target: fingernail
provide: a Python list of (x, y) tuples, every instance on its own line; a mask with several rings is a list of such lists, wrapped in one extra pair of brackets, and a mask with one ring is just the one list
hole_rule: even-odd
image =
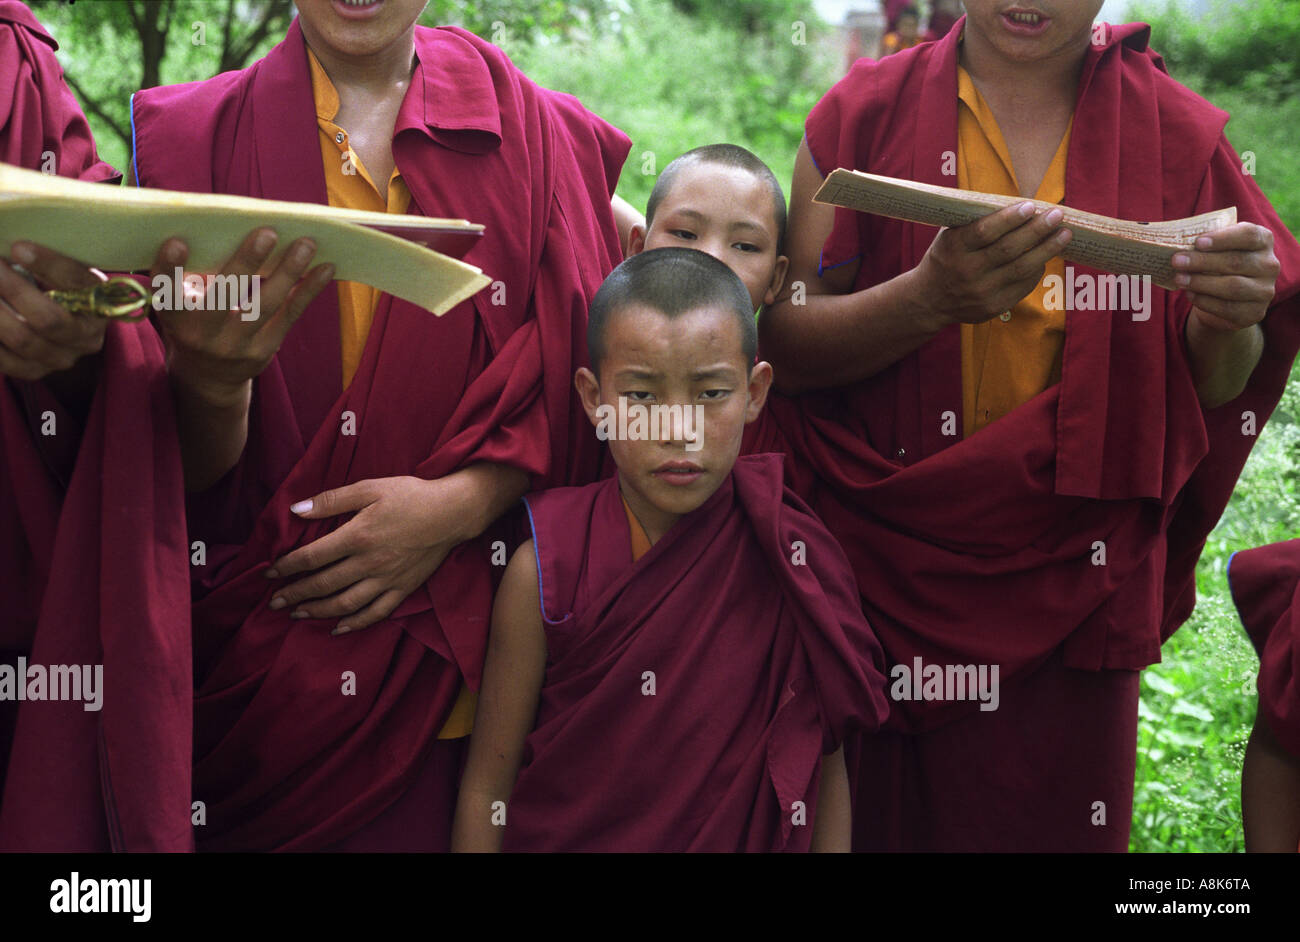
[(1067, 229), (1062, 229), (1057, 233), (1056, 238), (1059, 243), (1064, 244), (1072, 240), (1072, 232)]
[(1174, 280), (1177, 285), (1184, 287), (1190, 284), (1191, 276), (1185, 273), (1179, 273), (1175, 275)]
[(276, 237), (274, 233), (270, 231), (263, 231), (259, 233), (254, 242), (254, 251), (260, 254), (268, 253), (275, 244)]
[(305, 264), (310, 258), (314, 254), (315, 246), (309, 242), (304, 242), (296, 245), (292, 253), (292, 260), (297, 264)]
[(330, 632), (332, 636), (337, 636), (349, 633), (353, 630), (351, 626), (340, 625)]
[(36, 254), (32, 247), (24, 243), (17, 243), (12, 246), (12, 258), (20, 264), (27, 265), (36, 261)]
[(279, 578), (279, 574), (277, 570), (273, 568), (269, 568), (264, 571), (264, 576), (269, 579)]
[(1055, 226), (1065, 217), (1062, 211), (1058, 209), (1053, 209), (1046, 215), (1046, 222), (1050, 225)]
[(296, 610), (291, 613), (289, 617), (294, 620), (302, 620), (310, 617), (308, 613), (302, 610)]
[(1032, 216), (1036, 210), (1035, 204), (1031, 202), (1025, 202), (1020, 205), (1019, 210), (1019, 215), (1025, 218)]
[(1201, 236), (1195, 241), (1196, 248), (1203, 250), (1210, 250), (1213, 246), (1213, 239), (1208, 236)]
[(1184, 253), (1178, 253), (1173, 256), (1171, 260), (1171, 265), (1174, 267), (1187, 267), (1191, 262), (1190, 256)]
[(313, 499), (307, 499), (291, 505), (290, 509), (293, 513), (300, 514), (309, 513), (313, 507)]
[(280, 610), (286, 606), (286, 600), (282, 597), (277, 596), (272, 598), (269, 604), (269, 608), (272, 610)]
[(171, 242), (164, 248), (164, 260), (170, 264), (178, 264), (182, 258), (182, 249), (177, 243)]

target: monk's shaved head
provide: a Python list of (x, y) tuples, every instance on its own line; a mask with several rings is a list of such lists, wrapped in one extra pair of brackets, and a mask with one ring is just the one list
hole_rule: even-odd
[(723, 143), (702, 146), (684, 153), (669, 163), (659, 176), (648, 200), (646, 211), (646, 227), (651, 226), (660, 203), (673, 186), (677, 176), (684, 167), (699, 163), (706, 163), (743, 170), (762, 181), (771, 191), (779, 255), (783, 250), (786, 227), (787, 209), (784, 192), (777, 177), (763, 161), (747, 149), (736, 145)]
[(753, 363), (757, 352), (757, 334), (754, 313), (749, 293), (741, 279), (726, 264), (703, 252), (685, 248), (662, 248), (645, 251), (624, 261), (605, 280), (593, 300), (589, 311), (587, 337), (592, 371), (598, 376), (606, 353), (605, 338), (609, 322), (621, 310), (634, 306), (650, 308), (670, 319), (704, 308), (719, 309), (734, 313), (741, 331), (742, 351), (747, 370)]

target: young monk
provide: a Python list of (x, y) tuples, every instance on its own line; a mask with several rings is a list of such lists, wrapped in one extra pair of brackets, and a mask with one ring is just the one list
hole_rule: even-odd
[(1259, 656), (1257, 715), (1246, 751), (1242, 780), (1242, 808), (1247, 852), (1296, 852), (1300, 847), (1300, 561), (1300, 539), (1234, 553), (1229, 562), (1228, 579), (1242, 622)]
[[(190, 638), (181, 470), (160, 342), (148, 324), (124, 324), (71, 314), (45, 294), (42, 288), (78, 289), (98, 281), (85, 265), (19, 240), (0, 264), (0, 573), (0, 729), (0, 851), (83, 852), (188, 850), (194, 845), (190, 822)], [(55, 57), (56, 44), (22, 3), (0, 0), (0, 162), (63, 176), (115, 185), (121, 175), (98, 158), (89, 127)], [(40, 282), (40, 289), (17, 271), (16, 264)]]
[(670, 247), (634, 256), (614, 271), (593, 300), (587, 334), (593, 368), (578, 370), (575, 382), (592, 424), (605, 428), (609, 413), (668, 406), (703, 416), (693, 429), (664, 420), (657, 434), (609, 437), (619, 473), (598, 484), (549, 491), (527, 499), (533, 538), (514, 553), (498, 591), (476, 724), (458, 806), (454, 850), (730, 851), (848, 850), (847, 784), (839, 745), (850, 725), (874, 728), (885, 715), (877, 646), (858, 609), (852, 575), (827, 531), (783, 485), (779, 456), (737, 459), (743, 427), (760, 413), (772, 375), (767, 363), (754, 364), (756, 335), (749, 293), (726, 265), (698, 251)]
[[(1300, 251), (1222, 134), (1226, 116), (1168, 77), (1142, 25), (1092, 27), (1100, 2), (967, 0), (968, 16), (941, 41), (857, 66), (811, 112), (795, 169), (789, 233), (790, 283), (807, 291), (802, 305), (791, 288), (760, 318), (760, 334), (782, 390), (803, 395), (771, 404), (792, 460), (807, 467), (812, 504), (840, 540), (858, 576), (865, 612), (891, 660), (895, 706), (889, 731), (848, 749), (858, 848), (924, 850), (1126, 850), (1131, 813), (1140, 673), (1194, 606), (1194, 566), (1205, 537), (1223, 509), (1257, 432), (1278, 401), (1300, 341), (1297, 301)], [(1063, 303), (1049, 276), (1070, 274), (1058, 257), (1070, 239), (1058, 212), (1020, 203), (966, 226), (941, 231), (816, 204), (811, 195), (836, 167), (1055, 202), (1122, 219), (1165, 220), (1236, 205), (1240, 223), (1205, 236), (1174, 258), (1179, 290), (1117, 293), (1099, 310)], [(1001, 699), (971, 697), (956, 681), (998, 669)], [(1101, 274), (1073, 264), (1073, 282), (1099, 289)]]
[(882, 57), (894, 54), (900, 51), (914, 47), (927, 39), (920, 32), (920, 10), (914, 6), (908, 6), (901, 11), (897, 18), (895, 27), (884, 35), (882, 42)]
[[(253, 67), (192, 85), (144, 90), (133, 97), (134, 171), (140, 185), (241, 194), (473, 220), (487, 230), (467, 257), (498, 282), (441, 318), (355, 284), (322, 290), (331, 272), (311, 265), (308, 240), (289, 248), (283, 308), (251, 323), (226, 312), (159, 314), (183, 436), (191, 539), (206, 546), (206, 565), (195, 565), (195, 800), (205, 801), (206, 823), (196, 831), (200, 850), (446, 850), (490, 613), (494, 572), (484, 531), (529, 488), (594, 478), (598, 452), (580, 431), (571, 385), (590, 298), (622, 253), (610, 200), (629, 140), (571, 98), (535, 87), (498, 49), (462, 30), (415, 27), (425, 0), (381, 0), (363, 5), (301, 0), (286, 39)], [(274, 251), (274, 233), (261, 232), (245, 243), (228, 270), (254, 274)]]
[(934, 0), (925, 36), (926, 41), (937, 41), (944, 38), (962, 16), (962, 7), (961, 0)]
[(742, 146), (714, 143), (690, 150), (670, 162), (658, 177), (647, 203), (645, 221), (631, 226), (630, 255), (648, 249), (679, 246), (699, 249), (726, 263), (740, 278), (748, 290), (755, 311), (774, 301), (783, 284), (788, 263), (784, 250), (787, 209), (784, 193), (777, 178), (763, 161)]

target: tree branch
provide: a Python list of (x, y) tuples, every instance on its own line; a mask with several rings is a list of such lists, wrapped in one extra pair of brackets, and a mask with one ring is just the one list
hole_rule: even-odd
[(89, 96), (73, 76), (65, 72), (64, 76), (66, 81), (82, 103), (84, 107), (109, 126), (112, 131), (125, 143), (129, 155), (133, 146), (133, 141), (129, 129), (122, 126), (113, 116), (106, 112), (96, 100)]
[(258, 23), (242, 42), (230, 42), (222, 51), (222, 71), (238, 69), (245, 66), (248, 58), (260, 43), (268, 34), (272, 26), (277, 24), (289, 14), (291, 0), (271, 0), (262, 8)]

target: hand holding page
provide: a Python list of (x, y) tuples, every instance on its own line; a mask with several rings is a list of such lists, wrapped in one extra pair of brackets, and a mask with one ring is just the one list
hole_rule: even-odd
[(1001, 208), (1033, 201), (1040, 209), (1061, 208), (1065, 217), (1062, 224), (1074, 237), (1061, 253), (1065, 259), (1117, 274), (1150, 276), (1155, 285), (1176, 291), (1170, 261), (1175, 253), (1192, 248), (1198, 236), (1235, 224), (1236, 206), (1178, 220), (1146, 223), (1121, 220), (1042, 201), (931, 185), (838, 168), (827, 177), (813, 199), (817, 202), (929, 225), (953, 227), (965, 225)]
[(268, 226), (276, 230), (281, 248), (305, 235), (318, 244), (313, 264), (333, 263), (336, 279), (362, 282), (441, 315), (491, 282), (479, 269), (441, 252), (464, 253), (482, 233), (482, 227), (463, 221), (347, 210), (312, 204), (106, 185), (83, 182), (0, 164), (0, 255), (8, 256), (15, 240), (35, 242), (105, 271), (147, 271), (152, 267), (159, 244), (173, 235), (189, 244), (188, 271), (218, 271), (252, 229)]

